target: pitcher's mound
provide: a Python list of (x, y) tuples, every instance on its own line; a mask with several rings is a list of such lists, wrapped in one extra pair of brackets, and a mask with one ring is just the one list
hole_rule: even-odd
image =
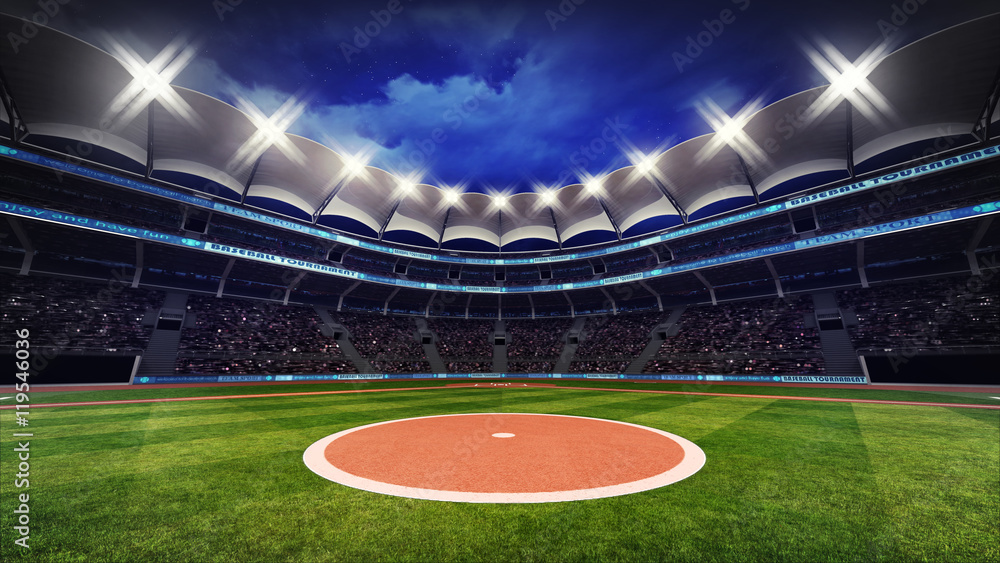
[(463, 502), (506, 503), (552, 502), (612, 497), (666, 486), (696, 473), (705, 464), (705, 453), (691, 441), (661, 430), (617, 421), (560, 415), (505, 413), (446, 415), (395, 420), (353, 428), (326, 437), (312, 444), (302, 456), (310, 470), (332, 481), (358, 489), (409, 498)]

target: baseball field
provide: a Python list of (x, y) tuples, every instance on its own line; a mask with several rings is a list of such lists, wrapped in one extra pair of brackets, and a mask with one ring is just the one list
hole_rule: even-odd
[[(1000, 394), (927, 387), (917, 390), (796, 387), (564, 382), (556, 386), (452, 386), (431, 382), (399, 382), (32, 391), (24, 426), (18, 424), (12, 393), (0, 393), (0, 560), (98, 562), (108, 561), (774, 561), (1000, 561)], [(414, 499), (360, 490), (320, 477), (303, 463), (303, 452), (320, 439), (355, 427), (393, 420), (467, 413), (525, 413), (567, 415), (623, 422), (667, 432), (695, 443), (706, 455), (701, 470), (667, 486), (608, 498), (545, 503), (477, 503)], [(560, 468), (526, 458), (522, 474), (542, 478)], [(470, 428), (469, 457), (480, 451)], [(575, 457), (554, 455), (570, 471)], [(442, 456), (453, 455), (451, 443), (440, 446)]]

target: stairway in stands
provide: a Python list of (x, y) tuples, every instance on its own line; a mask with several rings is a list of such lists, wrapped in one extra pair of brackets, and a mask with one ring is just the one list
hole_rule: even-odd
[(340, 349), (346, 358), (353, 363), (358, 373), (375, 373), (375, 369), (367, 359), (361, 356), (350, 340), (350, 333), (346, 328), (333, 318), (327, 309), (316, 306), (314, 309), (331, 332)]
[(430, 365), (431, 373), (446, 373), (447, 369), (434, 342), (437, 340), (437, 335), (429, 329), (426, 319), (422, 318), (416, 318), (417, 331), (417, 335), (420, 339), (424, 353)]
[(864, 376), (863, 371), (855, 349), (845, 326), (844, 312), (840, 309), (834, 292), (817, 292), (812, 295), (820, 340), (824, 359), (826, 374), (834, 376)]
[(846, 329), (842, 328), (838, 330), (820, 330), (819, 332), (827, 375), (838, 376), (864, 376), (863, 371), (855, 349), (851, 342)]
[[(176, 374), (176, 366), (182, 327), (186, 317), (186, 305), (189, 294), (172, 292), (167, 294), (162, 308), (156, 314), (156, 324), (137, 370), (136, 377), (157, 376), (170, 376)], [(176, 328), (161, 328), (165, 323), (160, 323), (160, 319), (165, 316), (180, 317), (181, 325)]]
[(639, 355), (630, 364), (625, 370), (625, 374), (630, 375), (635, 375), (642, 374), (647, 363), (655, 358), (665, 339), (668, 334), (676, 334), (676, 326), (687, 306), (681, 306), (672, 310), (667, 318), (653, 329), (650, 334), (650, 341)]
[(553, 373), (568, 373), (569, 367), (574, 357), (575, 357), (582, 331), (586, 321), (585, 317), (577, 317), (571, 327), (567, 332), (565, 345), (560, 356), (553, 369)]
[[(493, 336), (494, 343), (492, 360), (494, 373), (503, 373), (507, 371), (508, 367), (508, 353), (505, 323), (502, 319), (495, 322)], [(503, 344), (500, 344), (500, 339), (502, 339)]]

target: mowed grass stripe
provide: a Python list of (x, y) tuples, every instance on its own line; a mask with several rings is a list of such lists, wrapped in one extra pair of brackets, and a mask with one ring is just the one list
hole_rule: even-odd
[(725, 534), (721, 539), (719, 560), (808, 561), (826, 559), (844, 559), (863, 548), (866, 531), (882, 525), (886, 515), (870, 503), (872, 480), (870, 460), (849, 404), (836, 404), (819, 416), (811, 416), (794, 425), (775, 425), (776, 415), (784, 416), (796, 407), (786, 400), (761, 406), (698, 441), (709, 459), (704, 469), (696, 475), (703, 490), (718, 491), (720, 496), (707, 504), (717, 506), (725, 513)]
[[(691, 402), (687, 396), (667, 395), (620, 394), (611, 395), (603, 399), (598, 395), (590, 394), (587, 401), (582, 403), (571, 403), (551, 401), (547, 402), (544, 409), (537, 403), (524, 404), (520, 403), (507, 403), (506, 409), (517, 409), (525, 412), (532, 409), (538, 412), (556, 412), (560, 414), (572, 414), (564, 407), (559, 407), (563, 403), (570, 405), (569, 410), (576, 409), (584, 409), (587, 413), (596, 408), (592, 413), (584, 416), (594, 416), (598, 418), (617, 418), (639, 416), (645, 413), (655, 412)], [(696, 397), (695, 401), (707, 400), (707, 397)]]
[(244, 401), (228, 401), (221, 407), (216, 403), (209, 408), (202, 404), (194, 405), (187, 403), (149, 403), (140, 408), (131, 408), (128, 413), (122, 413), (118, 407), (92, 411), (88, 417), (53, 417), (57, 422), (45, 412), (36, 415), (37, 425), (45, 429), (44, 437), (53, 438), (79, 435), (79, 427), (86, 426), (89, 433), (99, 433), (106, 430), (120, 430), (123, 424), (141, 422), (154, 408), (159, 412), (171, 412), (174, 419), (172, 428), (199, 427), (209, 424), (243, 421), (249, 412), (272, 415), (273, 419), (294, 418), (308, 415), (357, 411), (372, 412), (413, 408), (418, 409), (425, 408), (451, 410), (460, 410), (470, 405), (475, 408), (493, 407), (486, 397), (479, 396), (478, 401), (469, 402), (478, 397), (466, 396), (433, 397), (425, 395), (397, 400), (362, 403), (341, 401), (334, 399), (323, 401), (312, 400), (304, 401), (299, 398), (291, 398)]
[(977, 409), (953, 408), (946, 408), (951, 412), (980, 422), (989, 428), (1000, 428), (1000, 411), (983, 410)]
[(682, 397), (683, 401), (664, 411), (639, 414), (620, 418), (624, 421), (658, 428), (679, 435), (699, 444), (701, 439), (774, 402), (774, 399), (752, 399), (719, 397), (677, 396), (672, 397)]
[[(160, 441), (150, 440), (134, 446), (97, 451), (76, 451), (47, 456), (38, 460), (32, 469), (39, 482), (49, 485), (65, 484), (147, 473), (160, 470), (169, 471), (181, 467), (196, 467), (203, 464), (243, 458), (266, 459), (289, 456), (301, 464), (303, 451), (315, 440), (350, 426), (332, 424), (327, 428), (319, 429), (312, 435), (304, 434), (300, 428), (278, 429), (223, 434), (178, 440)], [(45, 449), (40, 443), (37, 449)], [(302, 470), (308, 471), (303, 464)]]
[[(182, 402), (172, 402), (71, 407), (35, 411), (39, 418), (44, 418), (56, 425), (64, 424), (71, 425), (78, 421), (84, 423), (110, 419), (128, 421), (130, 416), (147, 412), (150, 405), (162, 405), (177, 409), (178, 416), (197, 416), (240, 411), (248, 404), (260, 409), (291, 410), (313, 407), (322, 408), (332, 404), (342, 408), (356, 407), (368, 410), (372, 405), (391, 404), (427, 404), (475, 400), (481, 403), (482, 395), (476, 396), (460, 390), (440, 390), (413, 394), (409, 393), (380, 395), (379, 398), (337, 395), (328, 395), (309, 397), (268, 397), (253, 399), (241, 399)], [(0, 417), (14, 413), (0, 412)]]
[[(185, 418), (183, 424), (153, 432), (148, 431), (142, 427), (143, 419), (130, 423), (122, 429), (123, 425), (111, 425), (115, 431), (105, 432), (95, 431), (85, 426), (72, 429), (58, 437), (37, 437), (37, 442), (46, 445), (37, 457), (62, 453), (93, 452), (136, 447), (151, 443), (163, 443), (235, 435), (248, 432), (266, 431), (274, 428), (291, 429), (304, 429), (334, 425), (341, 429), (380, 421), (445, 413), (490, 412), (497, 410), (494, 402), (488, 396), (482, 401), (459, 400), (450, 402), (434, 401), (431, 397), (419, 404), (382, 403), (363, 409), (339, 409), (328, 407), (291, 412), (289, 416), (261, 418), (253, 415), (249, 421), (247, 414), (254, 411), (249, 404), (244, 412), (221, 416), (221, 420), (215, 422)], [(40, 427), (45, 422), (37, 422)]]
[(1000, 539), (996, 523), (1000, 514), (997, 477), (1000, 473), (1000, 428), (987, 425), (946, 408), (905, 409), (901, 407), (855, 404), (854, 409), (871, 457), (877, 488), (892, 517), (892, 533), (885, 536), (881, 548), (899, 553), (901, 558), (934, 561), (995, 561), (1000, 559)]
[[(87, 413), (89, 409), (111, 407), (124, 408), (136, 407), (146, 404), (164, 403), (173, 404), (199, 403), (209, 408), (229, 400), (249, 401), (258, 400), (278, 401), (284, 399), (322, 400), (327, 397), (342, 397), (346, 400), (353, 400), (361, 404), (365, 404), (371, 400), (368, 393), (323, 393), (281, 396), (277, 394), (258, 396), (253, 393), (247, 393), (252, 396), (229, 395), (180, 397), (181, 400), (139, 399), (143, 402), (128, 402), (101, 404), (79, 404), (72, 403), (55, 407), (44, 407), (38, 406), (50, 402), (35, 401), (37, 408), (59, 412), (68, 417), (76, 413)], [(411, 396), (416, 399), (423, 395), (437, 391), (442, 392), (463, 392), (462, 388), (456, 389), (430, 389), (423, 391), (404, 390), (400, 391), (380, 391), (379, 393), (395, 394), (399, 393), (403, 396)]]
[[(594, 412), (606, 405), (621, 405), (638, 402), (648, 399), (648, 395), (640, 394), (608, 393), (604, 391), (593, 391), (571, 399), (546, 403), (544, 409), (538, 408), (543, 405), (531, 405), (529, 409), (539, 413), (578, 416), (589, 416), (601, 418)], [(516, 408), (515, 405), (508, 404), (507, 408)]]

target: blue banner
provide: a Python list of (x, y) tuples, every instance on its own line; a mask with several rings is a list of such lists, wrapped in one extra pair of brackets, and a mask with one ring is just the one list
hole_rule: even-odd
[(950, 168), (995, 157), (1000, 153), (1000, 149), (995, 146), (843, 186), (796, 198), (789, 201), (686, 227), (637, 241), (606, 248), (561, 255), (530, 258), (496, 259), (441, 255), (395, 248), (360, 240), (197, 196), (187, 194), (104, 172), (94, 170), (75, 164), (0, 145), (0, 155), (64, 172), (109, 183), (196, 206), (289, 230), (387, 254), (424, 260), (466, 264), (499, 265), (521, 265), (563, 262), (585, 258), (615, 254), (627, 250), (656, 244), (677, 238), (745, 221), (811, 203), (829, 200)]
[(933, 225), (961, 219), (1000, 212), (1000, 202), (992, 202), (864, 227), (843, 232), (817, 236), (792, 242), (660, 268), (649, 271), (592, 281), (522, 287), (490, 286), (453, 286), (442, 284), (415, 282), (358, 272), (344, 268), (211, 242), (206, 242), (90, 218), (52, 211), (0, 200), (0, 212), (28, 218), (196, 249), (239, 258), (342, 277), (390, 285), (469, 293), (493, 293), (546, 292), (615, 285), (637, 280), (665, 276), (680, 272), (764, 257), (782, 253), (811, 248)]

